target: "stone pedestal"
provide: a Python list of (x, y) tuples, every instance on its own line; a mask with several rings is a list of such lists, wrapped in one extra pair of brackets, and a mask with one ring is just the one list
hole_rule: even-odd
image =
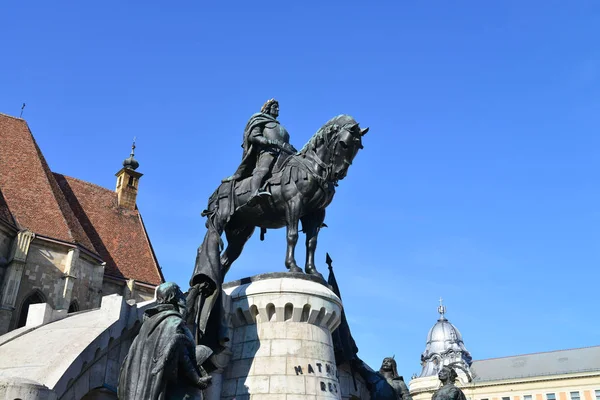
[(224, 290), (231, 300), (231, 322), (232, 326), (231, 359), (223, 375), (221, 399), (231, 400), (260, 399), (270, 400), (323, 399), (341, 399), (341, 393), (335, 361), (331, 333), (340, 324), (342, 305), (340, 300), (321, 280), (302, 274), (279, 273), (263, 275), (224, 285)]

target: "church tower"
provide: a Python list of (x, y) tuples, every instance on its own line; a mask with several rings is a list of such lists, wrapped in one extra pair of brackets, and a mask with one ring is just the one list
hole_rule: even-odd
[(117, 180), (116, 191), (118, 198), (118, 206), (131, 210), (135, 210), (139, 179), (143, 174), (135, 170), (139, 167), (139, 163), (134, 159), (135, 140), (132, 145), (132, 149), (129, 157), (123, 161), (123, 168), (116, 173)]

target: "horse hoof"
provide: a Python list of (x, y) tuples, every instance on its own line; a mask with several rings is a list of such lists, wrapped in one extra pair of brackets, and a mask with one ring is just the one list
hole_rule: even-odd
[(289, 272), (294, 273), (302, 273), (302, 269), (300, 267), (296, 266), (293, 266), (288, 268), (289, 270)]

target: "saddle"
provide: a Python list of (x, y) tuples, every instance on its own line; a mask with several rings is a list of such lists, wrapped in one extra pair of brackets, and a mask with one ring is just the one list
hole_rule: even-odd
[[(290, 154), (281, 152), (273, 164), (271, 169), (271, 173), (267, 176), (263, 184), (263, 188), (268, 188), (268, 186), (280, 184), (280, 180), (278, 177), (284, 169), (287, 164), (291, 158)], [(251, 183), (250, 177), (245, 178), (245, 179), (235, 182), (235, 194), (239, 196), (246, 193), (250, 191)]]
[(272, 176), (279, 172), (284, 168), (287, 163), (291, 158), (291, 154), (283, 152), (280, 152), (280, 153), (272, 168), (271, 175)]

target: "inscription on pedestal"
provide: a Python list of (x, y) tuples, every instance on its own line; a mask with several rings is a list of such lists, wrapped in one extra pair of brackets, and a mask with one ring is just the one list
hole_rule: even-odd
[[(335, 379), (339, 381), (339, 376), (335, 366), (329, 363), (321, 362), (314, 362), (315, 368), (312, 363), (307, 364), (306, 368), (304, 370), (302, 365), (295, 366), (294, 368), (296, 375), (303, 375), (303, 371), (306, 370), (308, 374), (313, 374), (318, 377), (326, 377), (331, 379)], [(330, 382), (319, 381), (320, 390), (324, 392), (328, 391), (332, 393), (338, 393), (338, 384)]]

